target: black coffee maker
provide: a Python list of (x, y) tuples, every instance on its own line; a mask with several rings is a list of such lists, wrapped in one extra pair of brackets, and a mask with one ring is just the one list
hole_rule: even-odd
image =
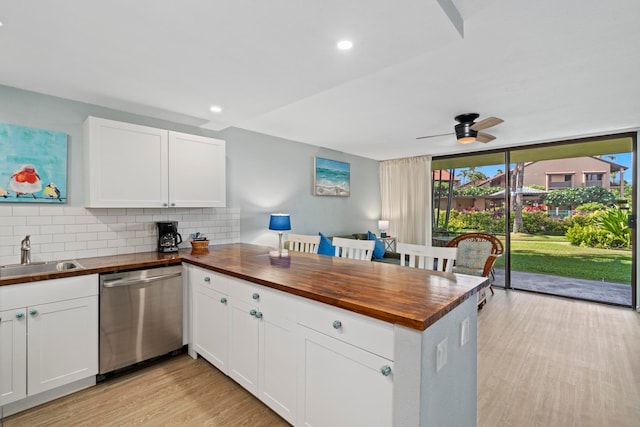
[(177, 232), (178, 226), (177, 221), (166, 221), (162, 222), (157, 222), (158, 232), (158, 252), (165, 253), (178, 251), (178, 245), (183, 241), (181, 235)]

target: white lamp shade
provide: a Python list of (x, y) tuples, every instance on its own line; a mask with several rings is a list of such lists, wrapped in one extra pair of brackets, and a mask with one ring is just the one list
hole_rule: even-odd
[(379, 220), (378, 223), (378, 227), (380, 230), (384, 230), (384, 231), (388, 230), (389, 225), (389, 221), (387, 220)]

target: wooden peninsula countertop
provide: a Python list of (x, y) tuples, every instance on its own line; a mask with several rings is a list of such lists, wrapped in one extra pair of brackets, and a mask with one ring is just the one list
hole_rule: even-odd
[(478, 291), (488, 279), (480, 277), (436, 272), (383, 263), (351, 260), (329, 256), (292, 252), (285, 258), (269, 257), (269, 247), (241, 243), (210, 246), (208, 255), (192, 255), (190, 249), (183, 249), (173, 254), (164, 254), (153, 252), (78, 259), (84, 269), (44, 274), (8, 277), (0, 280), (0, 286), (57, 278), (175, 264), (183, 262), (296, 295), (416, 330), (424, 330)]

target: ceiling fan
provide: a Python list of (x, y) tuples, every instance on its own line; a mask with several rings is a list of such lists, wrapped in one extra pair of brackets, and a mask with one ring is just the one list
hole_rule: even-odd
[(495, 139), (495, 136), (479, 131), (481, 130), (498, 125), (504, 122), (504, 120), (495, 117), (491, 117), (475, 122), (475, 120), (479, 118), (479, 114), (475, 113), (469, 113), (456, 116), (455, 120), (459, 123), (454, 126), (455, 132), (451, 133), (418, 137), (415, 139), (421, 139), (437, 137), (455, 134), (459, 143), (466, 144), (478, 141), (478, 142), (487, 143)]

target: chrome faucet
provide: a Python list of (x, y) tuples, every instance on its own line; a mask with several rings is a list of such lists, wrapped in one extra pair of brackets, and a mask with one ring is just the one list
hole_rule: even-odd
[(30, 235), (26, 235), (24, 239), (21, 242), (21, 259), (20, 263), (23, 264), (28, 264), (31, 262), (30, 259)]

